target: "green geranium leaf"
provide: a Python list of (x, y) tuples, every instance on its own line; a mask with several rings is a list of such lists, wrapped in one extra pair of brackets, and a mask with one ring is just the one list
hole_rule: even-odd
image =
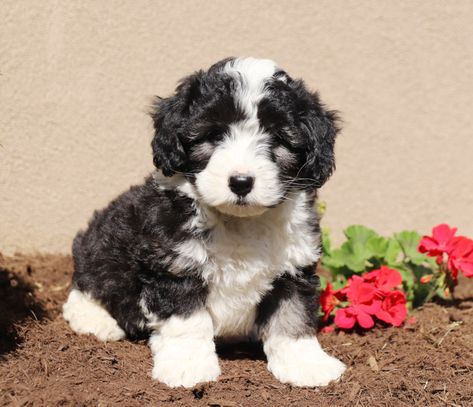
[(414, 231), (404, 231), (394, 235), (407, 259), (413, 263), (419, 265), (425, 262), (426, 256), (418, 251), (418, 246), (421, 239), (421, 235)]
[(367, 241), (365, 249), (370, 253), (370, 257), (376, 257), (381, 259), (385, 257), (388, 246), (388, 240), (385, 238), (381, 236), (372, 236)]
[(320, 285), (320, 289), (321, 291), (325, 290), (325, 289), (327, 285), (327, 279), (323, 276), (319, 276)]
[(347, 239), (355, 243), (363, 245), (368, 241), (368, 239), (374, 236), (380, 236), (376, 232), (362, 225), (352, 225), (345, 229), (344, 233)]
[(386, 249), (385, 256), (384, 256), (387, 263), (389, 265), (396, 263), (398, 259), (401, 252), (401, 248), (397, 240), (393, 238), (389, 238), (391, 239), (388, 239), (388, 244)]
[(337, 290), (342, 288), (346, 286), (347, 280), (343, 275), (338, 275), (332, 279), (332, 286), (334, 290)]
[(428, 275), (433, 273), (432, 269), (424, 265), (425, 264), (418, 265), (414, 263), (410, 262), (409, 262), (405, 264), (411, 269), (413, 274), (415, 277), (416, 281), (419, 281), (424, 275)]
[(416, 308), (422, 305), (427, 301), (430, 296), (431, 292), (431, 288), (429, 284), (420, 284), (415, 287), (414, 292), (413, 307)]
[(342, 257), (341, 256), (337, 254), (337, 250), (336, 250), (330, 254), (327, 254), (323, 256), (322, 260), (322, 264), (327, 268), (333, 271), (335, 271), (340, 268), (344, 266), (344, 262)]
[(425, 256), (425, 261), (429, 267), (430, 268), (433, 270), (437, 270), (439, 267), (439, 266), (436, 261), (436, 258), (434, 257)]
[(345, 266), (355, 273), (359, 273), (365, 270), (366, 262), (369, 257), (369, 253), (365, 251), (363, 247), (357, 245), (353, 245), (352, 241), (347, 241), (338, 249), (333, 252), (333, 257), (335, 258)]
[(446, 274), (442, 273), (442, 275), (441, 273), (437, 280), (437, 284), (438, 286), (443, 288), (444, 287), (445, 287)]
[(446, 296), (445, 293), (445, 289), (440, 287), (438, 287), (437, 289), (436, 287), (435, 295), (442, 299), (447, 300), (451, 298), (450, 296)]
[(401, 274), (404, 288), (411, 289), (414, 287), (415, 283), (415, 279), (413, 274), (411, 270), (409, 270), (406, 266), (402, 265), (395, 265), (397, 266), (392, 266), (392, 268), (397, 270)]
[(372, 249), (367, 244), (370, 238), (379, 237), (374, 231), (361, 225), (352, 225), (344, 231), (347, 240), (338, 251), (337, 256), (348, 268), (354, 272), (359, 273), (365, 270), (369, 258), (372, 257)]
[(332, 245), (331, 242), (330, 234), (330, 230), (326, 228), (322, 228), (321, 238), (322, 240), (323, 253), (326, 254), (330, 254), (331, 252)]

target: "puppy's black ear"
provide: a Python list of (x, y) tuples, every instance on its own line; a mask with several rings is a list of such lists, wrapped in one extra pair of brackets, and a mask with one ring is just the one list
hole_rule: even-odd
[(155, 133), (151, 144), (153, 152), (153, 161), (155, 166), (162, 171), (165, 176), (171, 176), (177, 172), (187, 172), (187, 156), (181, 141), (183, 137), (189, 130), (189, 120), (192, 110), (192, 106), (201, 93), (201, 79), (204, 72), (200, 71), (182, 80), (178, 86), (174, 95), (165, 99), (157, 97), (153, 105), (151, 114), (154, 124)]
[(314, 186), (318, 188), (322, 186), (328, 179), (335, 169), (335, 158), (334, 149), (336, 136), (340, 129), (338, 125), (340, 121), (336, 111), (327, 111), (321, 103), (317, 92), (312, 93), (307, 90), (303, 81), (293, 81), (292, 85), (297, 95), (298, 110), (300, 122), (299, 124), (303, 137), (306, 150), (306, 161), (302, 169), (299, 176), (309, 179)]

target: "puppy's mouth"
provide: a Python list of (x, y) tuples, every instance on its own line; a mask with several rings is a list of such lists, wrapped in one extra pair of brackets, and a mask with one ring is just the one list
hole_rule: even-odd
[(238, 197), (237, 200), (236, 205), (239, 206), (248, 206), (250, 205), (248, 201), (244, 198), (242, 197)]
[(215, 208), (220, 212), (224, 214), (233, 216), (238, 217), (245, 217), (258, 216), (262, 214), (268, 210), (268, 207), (261, 205), (250, 203), (244, 199), (239, 199), (234, 203), (226, 203), (218, 205)]

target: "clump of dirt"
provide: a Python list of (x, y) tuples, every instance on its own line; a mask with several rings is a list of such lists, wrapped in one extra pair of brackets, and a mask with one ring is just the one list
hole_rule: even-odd
[(217, 406), (428, 406), (472, 406), (473, 399), (473, 281), (461, 281), (458, 292), (459, 300), (452, 306), (429, 304), (414, 312), (417, 322), (402, 328), (377, 328), (365, 333), (332, 333), (319, 335), (322, 346), (348, 364), (348, 369), (341, 381), (320, 389), (298, 388), (279, 383), (266, 369), (264, 355), (259, 345), (220, 345), (218, 349), (223, 373), (217, 382), (199, 385), (192, 389), (171, 389), (151, 379), (151, 354), (145, 342), (129, 342), (101, 343), (93, 337), (75, 335), (61, 317), (61, 306), (68, 292), (72, 271), (71, 257), (46, 255), (30, 256), (18, 255), (0, 259), (0, 405), (29, 406), (107, 406), (115, 405), (138, 406), (146, 405)]

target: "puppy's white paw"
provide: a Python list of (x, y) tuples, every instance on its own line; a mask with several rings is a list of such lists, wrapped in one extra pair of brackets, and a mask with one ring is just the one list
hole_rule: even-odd
[[(188, 387), (192, 387), (198, 383), (204, 382), (215, 381), (221, 373), (216, 352), (202, 352), (193, 347), (193, 349), (183, 349), (176, 343), (176, 349), (165, 348), (158, 354), (154, 357), (154, 366), (152, 372), (152, 377), (162, 382), (171, 387), (177, 387), (181, 386)], [(205, 346), (205, 344), (200, 345)]]
[(152, 335), (150, 339), (150, 345), (153, 355), (154, 366), (152, 372), (152, 377), (171, 387), (192, 387), (198, 383), (203, 382), (215, 381), (221, 373), (213, 339), (213, 328), (211, 319), (207, 311), (201, 311), (187, 318), (173, 316), (160, 327), (159, 332)]
[(71, 327), (76, 333), (83, 334), (94, 334), (100, 341), (115, 341), (125, 338), (125, 333), (118, 325), (115, 319), (100, 305), (89, 296), (76, 289), (72, 289), (66, 302), (63, 306), (63, 318), (68, 321)]
[(328, 385), (332, 381), (337, 380), (343, 373), (347, 367), (340, 361), (324, 352), (315, 337), (310, 337), (296, 339), (285, 337), (270, 338), (271, 339), (265, 343), (264, 347), (268, 360), (268, 370), (272, 372), (277, 379), (284, 383), (288, 383), (297, 386), (305, 386), (312, 387)]

